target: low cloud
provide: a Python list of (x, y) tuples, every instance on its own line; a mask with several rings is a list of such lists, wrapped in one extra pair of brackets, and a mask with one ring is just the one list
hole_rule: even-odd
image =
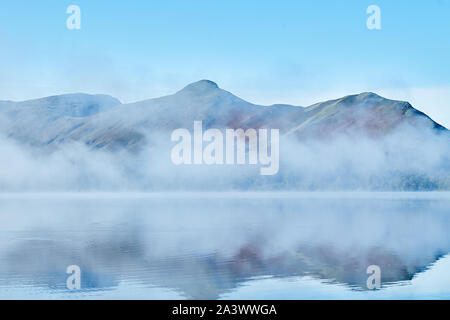
[(403, 125), (388, 135), (376, 138), (360, 136), (356, 137), (341, 135), (325, 140), (308, 140), (300, 141), (293, 137), (283, 135), (280, 139), (280, 170), (277, 175), (261, 177), (259, 173), (259, 166), (251, 165), (227, 166), (203, 165), (175, 166), (170, 159), (171, 149), (176, 144), (170, 141), (170, 133), (162, 132), (147, 133), (147, 144), (139, 152), (94, 150), (78, 143), (66, 144), (56, 151), (43, 153), (42, 149), (26, 146), (4, 137), (0, 141), (0, 190), (13, 192), (28, 191), (183, 191), (199, 190), (205, 191), (256, 190), (441, 190), (450, 188), (450, 147), (446, 133), (436, 134), (429, 130), (421, 130)]

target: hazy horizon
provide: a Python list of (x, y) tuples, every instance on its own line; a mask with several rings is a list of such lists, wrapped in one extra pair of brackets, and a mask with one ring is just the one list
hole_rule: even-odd
[(286, 104), (305, 106), (359, 92), (373, 92), (390, 99), (408, 101), (415, 107), (446, 127), (450, 127), (450, 64), (446, 53), (450, 51), (449, 43), (443, 40), (447, 38), (450, 23), (446, 16), (450, 6), (449, 2), (434, 0), (424, 3), (380, 0), (375, 3), (381, 10), (381, 30), (368, 30), (366, 26), (368, 3), (354, 0), (341, 3), (326, 1), (313, 2), (285, 1), (283, 7), (269, 1), (259, 1), (256, 10), (253, 2), (229, 1), (225, 3), (202, 1), (187, 4), (183, 1), (166, 2), (137, 0), (132, 3), (78, 0), (74, 3), (81, 8), (81, 30), (67, 30), (66, 25), (68, 3), (49, 0), (34, 2), (21, 0), (3, 4), (0, 13), (0, 66), (0, 99), (20, 101), (71, 92), (101, 93), (113, 96), (125, 103), (172, 94), (187, 84), (202, 79), (211, 79), (227, 90), (246, 100), (259, 105)]
[[(342, 98), (348, 96), (357, 95), (368, 92), (376, 94), (384, 98), (391, 100), (399, 101), (403, 101), (411, 103), (414, 108), (424, 113), (437, 123), (448, 129), (450, 128), (450, 122), (446, 123), (444, 119), (442, 123), (441, 121), (433, 117), (434, 112), (430, 110), (428, 115), (426, 108), (420, 106), (414, 105), (411, 101), (393, 98), (390, 96), (385, 96), (377, 92), (363, 91), (362, 92), (345, 94), (327, 99), (328, 100), (319, 100), (311, 102), (308, 104), (296, 104), (285, 102), (284, 103), (278, 102), (273, 103), (269, 104), (260, 104), (250, 100), (244, 98), (239, 96), (238, 97), (248, 102), (253, 104), (258, 105), (269, 107), (275, 105), (288, 105), (306, 108), (313, 105), (317, 103), (321, 103)], [(106, 93), (84, 92), (68, 92), (56, 94), (52, 94), (48, 96), (36, 97), (24, 100), (15, 100), (1, 99), (0, 97), (0, 102), (4, 101), (11, 102), (23, 102), (35, 100), (56, 96), (84, 94), (98, 96), (102, 96), (103, 95), (112, 97), (118, 100), (122, 104), (131, 104), (149, 100), (161, 98), (172, 95), (186, 87), (187, 86), (183, 86), (183, 87), (171, 93), (166, 94), (161, 96), (154, 96), (142, 99), (143, 100), (128, 101), (124, 101), (117, 97), (113, 95)], [(212, 80), (208, 79), (201, 79), (188, 84), (187, 85), (195, 83), (202, 81), (211, 81), (219, 85), (219, 89), (220, 88), (233, 94), (235, 94), (227, 89), (221, 87), (218, 83)]]

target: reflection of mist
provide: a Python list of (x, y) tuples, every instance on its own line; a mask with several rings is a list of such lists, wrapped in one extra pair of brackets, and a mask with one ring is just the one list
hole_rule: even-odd
[(83, 289), (113, 290), (123, 280), (141, 287), (157, 286), (176, 290), (191, 298), (216, 298), (254, 277), (269, 276), (275, 277), (310, 276), (361, 288), (365, 287), (367, 266), (374, 264), (381, 266), (383, 283), (410, 280), (416, 273), (425, 269), (438, 258), (450, 251), (448, 200), (406, 199), (399, 197), (371, 200), (367, 198), (339, 200), (324, 196), (297, 199), (293, 198), (264, 200), (263, 195), (249, 199), (229, 199), (217, 197), (192, 199), (184, 198), (162, 199), (114, 197), (94, 198), (70, 197), (51, 199), (2, 199), (0, 210), (0, 286), (15, 286), (25, 283), (43, 287), (47, 290), (64, 289), (66, 266), (75, 264), (81, 266), (84, 275)]

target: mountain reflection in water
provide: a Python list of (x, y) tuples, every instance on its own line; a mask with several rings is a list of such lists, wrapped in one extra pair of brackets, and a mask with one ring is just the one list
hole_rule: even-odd
[[(379, 265), (382, 272), (382, 292), (393, 286), (408, 286), (413, 278), (424, 273), (450, 251), (450, 197), (447, 193), (413, 194), (402, 193), (384, 194), (296, 194), (269, 198), (264, 193), (245, 196), (222, 196), (218, 194), (208, 196), (94, 195), (3, 195), (0, 200), (0, 298), (62, 298), (113, 297), (126, 284), (126, 292), (120, 292), (119, 298), (135, 297), (139, 291), (139, 298), (162, 298), (217, 299), (236, 295), (240, 298), (278, 297), (264, 290), (276, 290), (282, 298), (298, 297), (292, 284), (307, 279), (321, 281), (331, 289), (338, 286), (347, 288), (347, 299), (358, 293), (366, 292), (367, 266)], [(71, 294), (66, 288), (66, 268), (70, 265), (79, 265), (82, 271), (82, 290)], [(266, 280), (273, 281), (269, 288), (263, 286), (257, 293), (239, 294), (241, 290)], [(277, 287), (279, 280), (291, 281), (289, 292)], [(440, 296), (449, 298), (450, 289)], [(319, 298), (330, 298), (325, 291)], [(307, 291), (300, 297), (311, 298)]]

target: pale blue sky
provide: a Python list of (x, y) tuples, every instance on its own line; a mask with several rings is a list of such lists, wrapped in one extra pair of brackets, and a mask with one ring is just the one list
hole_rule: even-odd
[[(267, 104), (278, 102), (307, 105), (316, 101), (364, 91), (374, 91), (392, 98), (411, 100), (443, 123), (450, 124), (450, 49), (450, 0), (409, 1), (405, 0), (288, 1), (240, 0), (212, 1), (197, 0), (171, 1), (133, 0), (126, 1), (82, 0), (42, 0), (38, 1), (16, 0), (0, 3), (0, 99), (23, 99), (68, 92), (104, 93), (113, 95), (126, 102), (168, 94), (191, 82), (204, 78), (214, 80), (222, 87), (252, 102)], [(381, 8), (382, 30), (368, 30), (366, 8), (373, 3)], [(73, 3), (81, 8), (81, 30), (68, 30), (66, 8)]]

